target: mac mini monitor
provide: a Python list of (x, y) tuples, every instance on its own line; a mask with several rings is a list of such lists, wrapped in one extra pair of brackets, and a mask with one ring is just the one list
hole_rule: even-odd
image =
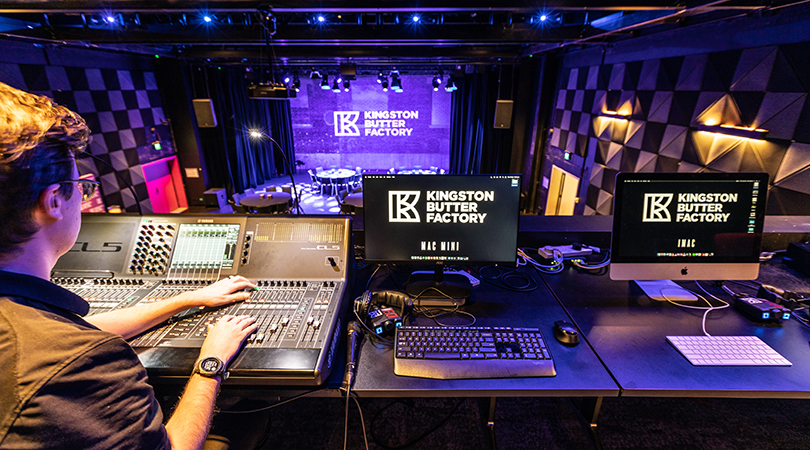
[(755, 279), (758, 275), (760, 250), (769, 175), (762, 173), (619, 173), (616, 178), (611, 255), (610, 278), (614, 280), (742, 280)]
[(495, 264), (516, 265), (516, 256), (521, 178), (517, 175), (364, 175), (364, 220), (366, 261), (377, 263), (405, 263), (415, 265), (435, 265), (431, 273), (414, 273), (406, 287), (408, 293), (421, 299), (463, 299), (471, 295), (471, 287), (466, 276), (443, 274), (442, 265)]

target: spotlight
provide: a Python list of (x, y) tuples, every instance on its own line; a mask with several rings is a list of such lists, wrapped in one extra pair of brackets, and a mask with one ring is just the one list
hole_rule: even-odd
[(263, 133), (260, 131), (255, 129), (251, 129), (250, 131), (249, 129), (249, 136), (254, 139), (259, 139), (263, 137)]
[(339, 78), (336, 78), (333, 82), (332, 87), (333, 88), (331, 88), (333, 92), (338, 93), (341, 91), (339, 85)]
[(206, 14), (203, 18), (204, 22), (209, 23), (213, 22), (212, 21), (212, 17), (207, 15)]
[(291, 80), (290, 76), (288, 74), (284, 79), (284, 83), (289, 83)]
[(391, 89), (395, 91), (396, 92), (401, 92), (403, 91), (400, 78), (396, 77), (392, 78), (391, 85)]
[(382, 83), (384, 76), (382, 72), (378, 72), (377, 84), (378, 83)]
[(453, 79), (451, 78), (449, 79), (448, 79), (445, 89), (448, 92), (452, 92), (458, 89)]
[(345, 92), (349, 92), (350, 88), (350, 82), (348, 79), (343, 81), (343, 87)]
[(310, 78), (313, 79), (319, 79), (321, 76), (318, 70), (317, 70), (313, 67), (310, 73)]
[(295, 75), (293, 81), (293, 87), (296, 92), (299, 92), (300, 90), (300, 86), (301, 84), (298, 75)]
[(433, 91), (438, 91), (442, 81), (441, 76), (442, 75), (439, 74), (435, 75), (432, 81)]
[(318, 15), (317, 17), (317, 21), (320, 23), (324, 23), (326, 19), (323, 15)]
[(548, 16), (544, 14), (539, 17), (539, 18), (541, 22), (545, 22), (548, 18)]
[(412, 16), (412, 20), (414, 23), (418, 23), (420, 20), (420, 16), (415, 14), (415, 15)]
[(327, 90), (330, 89), (328, 81), (328, 75), (326, 74), (324, 74), (320, 85), (321, 89)]
[(104, 19), (106, 23), (111, 24), (115, 23), (116, 20), (114, 16), (110, 15), (109, 15), (104, 18)]
[(387, 79), (384, 79), (381, 83), (382, 87), (384, 92), (387, 92), (389, 87), (389, 83)]

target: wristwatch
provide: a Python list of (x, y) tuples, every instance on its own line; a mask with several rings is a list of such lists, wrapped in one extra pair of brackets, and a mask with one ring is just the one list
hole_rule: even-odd
[(194, 367), (193, 374), (197, 373), (204, 377), (213, 378), (219, 376), (222, 381), (226, 380), (230, 374), (225, 369), (225, 363), (219, 358), (211, 356), (198, 360)]

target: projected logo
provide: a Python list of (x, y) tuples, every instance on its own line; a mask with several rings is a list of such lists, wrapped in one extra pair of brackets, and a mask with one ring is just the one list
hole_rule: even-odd
[(389, 222), (420, 222), (420, 215), (416, 209), (416, 205), (420, 197), (420, 191), (389, 191)]
[(643, 213), (642, 222), (671, 222), (671, 216), (667, 208), (672, 201), (674, 194), (644, 193)]
[(334, 111), (334, 136), (360, 136), (360, 132), (358, 127), (356, 124), (360, 115), (360, 111)]

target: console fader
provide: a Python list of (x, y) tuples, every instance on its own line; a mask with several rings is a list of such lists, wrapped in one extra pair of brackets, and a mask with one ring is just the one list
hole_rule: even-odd
[(151, 375), (166, 378), (188, 376), (207, 332), (207, 325), (226, 314), (254, 316), (259, 327), (230, 366), (230, 383), (311, 385), (322, 383), (331, 371), (335, 348), (339, 340), (347, 283), (350, 278), (351, 226), (347, 217), (188, 215), (129, 215), (85, 214), (82, 229), (73, 248), (59, 260), (52, 274), (52, 281), (87, 299), (93, 314), (166, 299), (185, 291), (195, 290), (231, 275), (243, 275), (258, 285), (248, 300), (213, 310), (188, 310), (174, 316), (166, 323), (129, 341)]

